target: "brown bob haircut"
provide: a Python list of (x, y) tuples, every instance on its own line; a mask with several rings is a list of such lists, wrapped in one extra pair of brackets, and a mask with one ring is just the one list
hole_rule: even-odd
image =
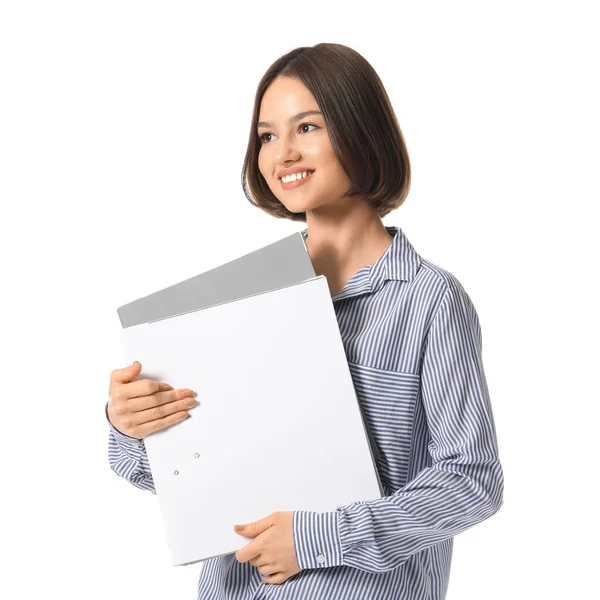
[(258, 157), (261, 145), (257, 127), (262, 98), (269, 85), (277, 76), (294, 77), (301, 81), (313, 95), (323, 115), (330, 141), (340, 163), (353, 185), (346, 192), (345, 197), (365, 196), (369, 198), (381, 217), (396, 209), (404, 202), (410, 187), (410, 162), (402, 132), (386, 91), (378, 75), (369, 62), (356, 51), (344, 45), (332, 43), (320, 43), (314, 46), (296, 48), (277, 59), (267, 70), (257, 87), (248, 146), (242, 169), (242, 187), (249, 202), (275, 217), (306, 222), (306, 212), (294, 213), (288, 210), (271, 191), (258, 166)]

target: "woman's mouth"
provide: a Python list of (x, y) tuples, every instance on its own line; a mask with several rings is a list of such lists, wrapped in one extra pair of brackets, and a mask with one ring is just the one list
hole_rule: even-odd
[[(306, 171), (306, 175), (293, 181), (285, 182), (280, 178), (280, 183), (281, 181), (282, 188), (286, 190), (295, 188), (301, 185), (311, 178), (313, 171)], [(298, 175), (302, 175), (302, 173), (296, 174), (296, 178)]]

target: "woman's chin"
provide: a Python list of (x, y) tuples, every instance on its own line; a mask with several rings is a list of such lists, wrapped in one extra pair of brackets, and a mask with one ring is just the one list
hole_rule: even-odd
[(291, 201), (288, 197), (284, 203), (281, 199), (280, 201), (285, 207), (289, 211), (293, 213), (303, 213), (313, 209), (317, 207), (319, 203), (304, 201), (301, 198), (296, 201)]

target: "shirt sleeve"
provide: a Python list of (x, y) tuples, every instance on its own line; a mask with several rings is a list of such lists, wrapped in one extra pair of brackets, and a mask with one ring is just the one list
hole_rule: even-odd
[(138, 488), (149, 491), (156, 495), (156, 492), (145, 447), (143, 440), (126, 435), (115, 428), (108, 416), (108, 401), (105, 407), (106, 420), (109, 426), (108, 455), (110, 468), (118, 475), (122, 477)]
[(422, 365), (420, 393), (430, 434), (429, 449), (432, 464), (422, 470), (410, 481), (391, 495), (372, 501), (360, 501), (337, 507), (336, 511), (321, 513), (302, 511), (294, 511), (293, 530), (298, 564), (301, 570), (343, 565), (374, 573), (384, 572), (397, 568), (412, 555), (453, 536), (490, 517), (503, 505), (504, 477), (499, 457), (495, 425), (482, 360), (482, 343), (479, 319), (470, 298), (456, 278), (452, 279), (438, 307), (426, 338)]

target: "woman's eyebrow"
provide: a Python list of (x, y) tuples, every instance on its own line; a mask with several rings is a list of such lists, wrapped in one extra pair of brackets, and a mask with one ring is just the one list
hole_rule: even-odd
[[(292, 117), (288, 120), (288, 124), (291, 124), (300, 120), (309, 115), (322, 115), (321, 111), (315, 110), (307, 110), (309, 111), (304, 111)], [(257, 127), (272, 127), (272, 123), (264, 121), (257, 122)]]

